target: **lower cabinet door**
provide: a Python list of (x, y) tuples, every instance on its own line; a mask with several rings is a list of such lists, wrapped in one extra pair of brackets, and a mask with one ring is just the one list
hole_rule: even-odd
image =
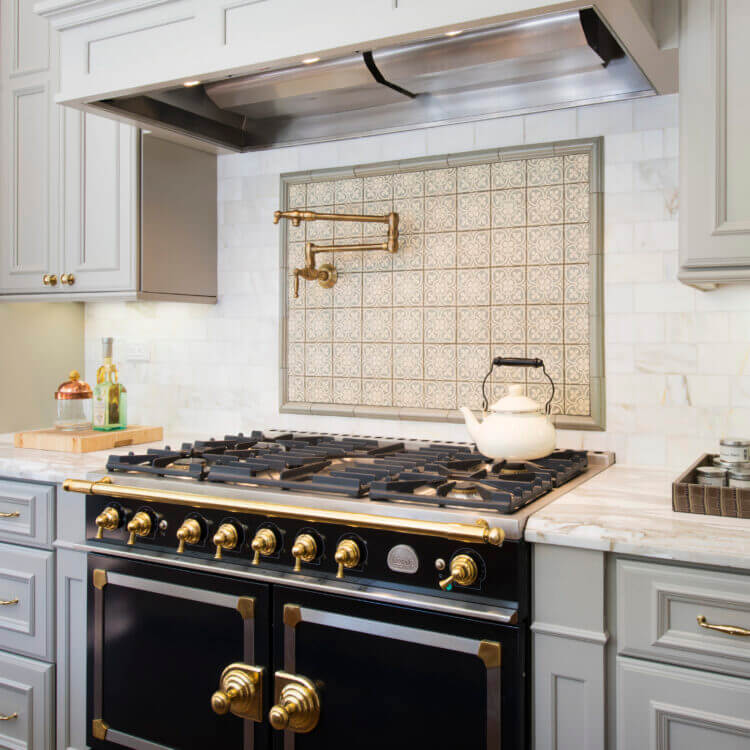
[(250, 750), (268, 747), (269, 733), (264, 707), (270, 662), (268, 591), (266, 585), (118, 558), (88, 555), (88, 653), (87, 657), (88, 743), (93, 748), (133, 748), (143, 750), (218, 748), (225, 750)]
[(674, 667), (642, 660), (619, 657), (617, 663), (617, 720), (618, 750), (707, 750), (748, 750), (750, 746), (750, 680), (713, 674), (693, 669)]
[(475, 750), (526, 749), (526, 685), (523, 677), (526, 645), (520, 629), (480, 620), (438, 614), (305, 591), (274, 588), (274, 656), (273, 705), (268, 714), (275, 736), (275, 750), (317, 750), (350, 747), (360, 750), (411, 750), (421, 748)]

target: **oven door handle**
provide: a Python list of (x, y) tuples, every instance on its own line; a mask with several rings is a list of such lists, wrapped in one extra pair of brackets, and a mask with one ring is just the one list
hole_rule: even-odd
[(241, 718), (259, 722), (263, 720), (263, 682), (264, 668), (237, 662), (229, 665), (223, 670), (220, 679), (219, 689), (212, 694), (211, 701), (211, 708), (217, 715), (225, 715), (230, 712)]
[(320, 696), (317, 688), (311, 680), (301, 675), (292, 674), (282, 671), (277, 671), (274, 676), (275, 698), (275, 704), (270, 710), (268, 716), (270, 724), (274, 729), (290, 731), (296, 733), (308, 733), (316, 727), (320, 718), (321, 704)]

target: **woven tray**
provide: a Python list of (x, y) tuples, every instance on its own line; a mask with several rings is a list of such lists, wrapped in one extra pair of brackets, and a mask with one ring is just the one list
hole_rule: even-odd
[(723, 516), (746, 519), (750, 517), (750, 488), (738, 488), (701, 485), (696, 483), (695, 470), (698, 466), (713, 465), (714, 454), (704, 454), (686, 471), (676, 479), (672, 486), (672, 499), (673, 511), (719, 516)]

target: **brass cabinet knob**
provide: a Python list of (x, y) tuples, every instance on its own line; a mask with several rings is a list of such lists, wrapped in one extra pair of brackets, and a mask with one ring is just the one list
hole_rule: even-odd
[(447, 590), (451, 588), (454, 583), (464, 586), (469, 586), (475, 582), (479, 573), (477, 564), (471, 556), (464, 554), (458, 554), (451, 560), (450, 569), (450, 576), (440, 581), (439, 585), (442, 590)]
[(276, 684), (276, 703), (270, 710), (268, 716), (271, 726), (277, 730), (287, 730), (297, 733), (306, 733), (312, 731), (318, 723), (321, 709), (319, 696), (316, 688), (312, 682), (303, 676), (277, 672), (275, 676)]
[(225, 715), (230, 712), (242, 718), (258, 721), (262, 720), (262, 668), (240, 663), (233, 663), (224, 669), (221, 676), (219, 689), (211, 696), (211, 708), (217, 715)]
[(150, 515), (144, 511), (138, 511), (129, 522), (127, 526), (127, 529), (130, 533), (127, 544), (131, 546), (134, 545), (136, 536), (144, 537), (150, 534), (152, 527), (152, 523)]
[(43, 285), (53, 287), (57, 285), (58, 277), (54, 274), (44, 274), (43, 279)]
[(72, 286), (75, 282), (75, 278), (74, 274), (70, 273), (65, 273), (61, 275), (60, 280), (61, 284), (66, 285)]
[(292, 548), (292, 555), (295, 559), (294, 569), (295, 573), (301, 571), (301, 562), (312, 562), (317, 556), (318, 552), (316, 540), (311, 534), (303, 533), (296, 537), (295, 542)]
[(182, 554), (185, 548), (185, 544), (197, 544), (201, 540), (202, 530), (200, 524), (196, 519), (186, 519), (176, 533), (178, 544), (177, 553)]
[(215, 559), (222, 560), (222, 550), (232, 550), (236, 548), (239, 540), (239, 536), (238, 531), (235, 525), (231, 523), (222, 523), (213, 538), (213, 542), (216, 547)]
[(260, 560), (260, 556), (269, 556), (275, 552), (277, 545), (276, 535), (272, 529), (268, 528), (263, 528), (257, 532), (251, 543), (251, 547), (254, 553), (252, 565), (258, 565)]
[(96, 537), (97, 541), (102, 539), (104, 530), (116, 530), (120, 525), (120, 513), (116, 507), (108, 506), (96, 517), (95, 522), (97, 528)]
[(361, 558), (360, 550), (358, 545), (354, 540), (348, 539), (344, 539), (338, 545), (335, 554), (335, 560), (338, 565), (336, 577), (340, 579), (344, 577), (344, 569), (354, 568), (358, 565)]

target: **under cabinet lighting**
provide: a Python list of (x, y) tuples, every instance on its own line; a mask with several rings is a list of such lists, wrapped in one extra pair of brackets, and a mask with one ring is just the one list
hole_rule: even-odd
[(184, 87), (193, 87), (198, 85), (202, 82), (199, 80), (188, 80), (190, 81), (185, 81), (183, 84)]
[(308, 57), (310, 58), (306, 58), (302, 59), (302, 63), (306, 65), (311, 64), (318, 62), (322, 58), (318, 57)]
[(448, 37), (454, 37), (463, 33), (462, 29), (458, 30), (453, 30), (445, 32), (445, 36)]

